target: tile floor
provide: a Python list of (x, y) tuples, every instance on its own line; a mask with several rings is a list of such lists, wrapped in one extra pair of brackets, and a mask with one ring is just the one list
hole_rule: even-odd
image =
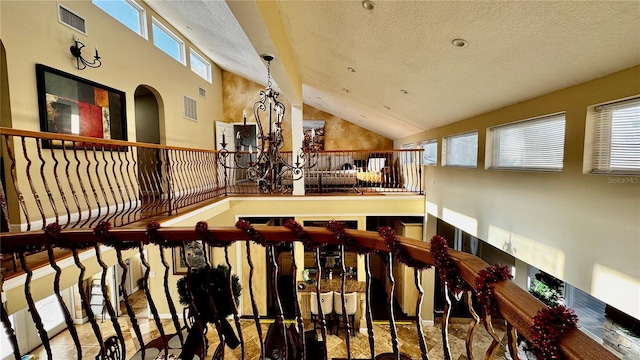
[[(397, 325), (398, 343), (399, 349), (413, 359), (421, 359), (415, 323)], [(457, 360), (466, 359), (465, 340), (469, 322), (454, 319), (449, 327), (450, 346), (452, 359)], [(78, 355), (69, 332), (65, 330), (50, 340), (54, 359), (77, 359)], [(258, 359), (260, 352), (256, 327), (254, 321), (242, 319), (241, 323), (245, 345), (245, 359), (250, 360)], [(76, 326), (81, 342), (82, 358), (93, 360), (100, 350), (90, 323)], [(423, 326), (429, 359), (443, 359), (443, 350), (440, 326), (437, 324), (433, 326)], [(376, 354), (393, 351), (391, 338), (388, 324), (376, 323), (373, 328)], [(126, 359), (131, 359), (140, 347), (128, 317), (118, 317), (118, 322), (123, 330), (127, 354)], [(358, 334), (350, 339), (350, 350), (352, 359), (361, 359), (370, 358), (369, 342), (367, 334)], [(344, 332), (340, 332), (340, 336), (327, 335), (327, 348), (330, 358), (346, 358), (347, 351), (344, 339)], [(136, 318), (141, 330), (144, 344), (160, 336), (154, 321), (146, 318)], [(484, 329), (479, 328), (474, 341), (474, 358), (484, 358), (484, 353), (491, 342), (491, 338)], [(493, 324), (503, 340), (495, 354), (494, 359), (505, 359), (504, 325)], [(106, 318), (102, 323), (98, 322), (103, 339), (115, 334), (112, 322)], [(218, 343), (218, 338), (214, 327), (210, 325), (208, 333), (210, 358)], [(226, 348), (225, 359), (242, 359), (242, 347), (233, 350)], [(132, 302), (137, 311), (145, 308), (139, 304), (144, 301), (144, 293), (140, 291), (132, 296)], [(170, 320), (161, 320), (166, 334), (174, 334), (176, 330)], [(42, 345), (31, 353), (37, 359), (46, 359), (47, 355)], [(267, 333), (269, 324), (261, 324), (263, 336)], [(305, 329), (310, 330), (313, 325), (309, 322), (305, 322)], [(317, 338), (321, 339), (321, 334), (319, 329)]]

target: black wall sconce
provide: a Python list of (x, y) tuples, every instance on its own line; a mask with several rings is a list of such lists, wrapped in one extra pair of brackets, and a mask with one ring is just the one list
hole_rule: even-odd
[(74, 35), (74, 39), (75, 45), (70, 46), (70, 51), (72, 55), (76, 58), (77, 67), (80, 71), (86, 68), (86, 67), (97, 68), (101, 66), (101, 62), (100, 57), (98, 53), (98, 45), (95, 46), (95, 52), (94, 61), (90, 62), (83, 58), (81, 52), (85, 45), (81, 42), (80, 42), (78, 37)]

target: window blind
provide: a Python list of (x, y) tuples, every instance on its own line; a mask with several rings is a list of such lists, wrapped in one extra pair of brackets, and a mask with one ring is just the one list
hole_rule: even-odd
[(629, 100), (596, 107), (593, 117), (595, 134), (593, 160), (593, 173), (630, 173), (635, 174), (640, 173), (640, 97)]
[(455, 135), (444, 138), (444, 166), (473, 167), (477, 167), (477, 158), (478, 136), (477, 130), (473, 132)]
[(515, 122), (495, 127), (489, 129), (490, 138), (492, 142), (492, 164), (489, 169), (502, 169), (556, 171), (562, 170), (563, 166), (565, 123), (565, 115), (564, 113)]

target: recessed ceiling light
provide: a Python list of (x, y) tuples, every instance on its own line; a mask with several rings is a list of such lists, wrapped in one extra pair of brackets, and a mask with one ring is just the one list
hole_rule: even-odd
[(349, 89), (345, 88), (341, 89), (344, 91), (342, 92), (349, 93)]
[(363, 0), (362, 3), (363, 8), (367, 10), (373, 10), (375, 6), (375, 4), (373, 1), (369, 0)]
[(385, 105), (384, 107), (388, 110), (392, 109), (388, 106), (386, 105)]
[(466, 47), (467, 45), (467, 41), (463, 39), (455, 39), (451, 42), (454, 46), (459, 47)]
[(346, 69), (350, 72), (354, 73), (355, 71), (355, 69), (351, 67), (349, 67)]
[(404, 89), (400, 89), (400, 92), (404, 94), (408, 94), (408, 91)]

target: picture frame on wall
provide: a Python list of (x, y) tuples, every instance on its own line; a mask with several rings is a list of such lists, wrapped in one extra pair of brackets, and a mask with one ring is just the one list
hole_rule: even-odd
[(122, 91), (40, 64), (36, 64), (36, 74), (41, 131), (61, 134), (82, 136), (102, 139), (127, 140), (126, 101), (126, 94)]
[[(192, 268), (200, 268), (206, 266), (205, 250), (204, 243), (199, 240), (186, 243), (186, 256)], [(173, 271), (175, 275), (183, 275), (187, 273), (188, 269), (187, 264), (183, 255), (180, 246), (173, 249)]]

